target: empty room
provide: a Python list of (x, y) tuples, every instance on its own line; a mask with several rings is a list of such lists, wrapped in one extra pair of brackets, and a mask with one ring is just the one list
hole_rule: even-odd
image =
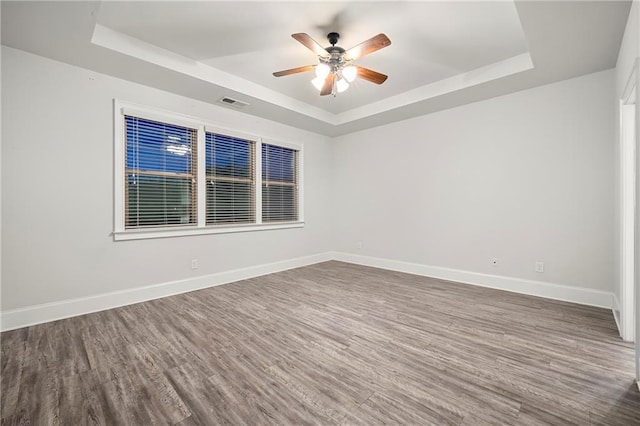
[(380, 425), (640, 425), (640, 160), (638, 90), (640, 83), (640, 1), (504, 1), (1, 1), (0, 412), (2, 425)]

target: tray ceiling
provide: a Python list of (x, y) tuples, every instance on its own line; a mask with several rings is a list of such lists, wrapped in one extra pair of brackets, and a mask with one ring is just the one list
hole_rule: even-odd
[[(614, 67), (631, 2), (312, 2), (216, 2), (15, 2), (2, 1), (2, 42), (6, 45), (212, 103), (226, 96), (248, 103), (241, 111), (328, 135), (337, 135), (543, 84)], [(328, 45), (326, 34), (332, 30), (342, 34), (338, 44), (347, 49), (383, 31), (392, 40), (392, 45), (361, 59), (358, 64), (390, 76), (381, 86), (357, 79), (346, 92), (322, 98), (311, 84), (312, 72), (277, 78), (271, 72), (318, 62), (314, 54), (289, 36), (293, 33), (306, 32), (323, 45)]]

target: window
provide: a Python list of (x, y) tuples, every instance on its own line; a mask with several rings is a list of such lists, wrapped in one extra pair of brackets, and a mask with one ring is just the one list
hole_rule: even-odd
[(298, 191), (297, 151), (288, 148), (266, 144), (262, 144), (262, 217), (264, 222), (295, 221), (298, 217), (297, 205)]
[(196, 130), (129, 116), (126, 116), (126, 144), (125, 229), (132, 229), (146, 227), (195, 224), (197, 215), (195, 200), (196, 158), (195, 144), (196, 140)]
[(233, 223), (255, 223), (255, 174), (254, 167), (255, 163), (254, 146), (253, 142), (237, 138), (211, 133), (206, 133), (206, 224)]
[(302, 148), (297, 145), (273, 141), (263, 142), (262, 138), (242, 132), (218, 128), (202, 120), (125, 104), (115, 100), (115, 221), (114, 239), (120, 240), (300, 227), (304, 226), (302, 210)]

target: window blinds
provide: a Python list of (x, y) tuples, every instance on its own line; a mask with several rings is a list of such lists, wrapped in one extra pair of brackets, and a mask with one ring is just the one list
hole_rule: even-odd
[(146, 227), (196, 224), (196, 186), (195, 182), (196, 172), (196, 145), (197, 131), (193, 129), (125, 115), (126, 133), (125, 204), (125, 228), (130, 229)]
[(249, 223), (255, 222), (255, 142), (214, 133), (206, 133), (206, 224)]
[(262, 144), (262, 222), (298, 221), (298, 151), (288, 148), (266, 144)]
[(241, 134), (231, 136), (223, 131), (188, 122), (156, 120), (154, 116), (138, 116), (124, 112), (125, 159), (123, 193), (124, 230), (189, 226), (199, 228), (241, 224), (296, 222), (300, 220), (299, 204), (300, 152), (296, 148), (264, 143)]

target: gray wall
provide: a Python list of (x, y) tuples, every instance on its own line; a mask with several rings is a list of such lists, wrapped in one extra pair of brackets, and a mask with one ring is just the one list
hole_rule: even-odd
[[(613, 176), (613, 147), (615, 72), (610, 70), (336, 138), (329, 138), (4, 47), (2, 51), (2, 310), (6, 311), (235, 270), (310, 255), (338, 251), (486, 274), (505, 276), (613, 292), (614, 249)], [(267, 137), (305, 144), (305, 228), (295, 229), (118, 242), (112, 241), (113, 219), (113, 97), (192, 116)], [(545, 261), (545, 274), (534, 273), (534, 261)], [(199, 258), (200, 269), (190, 270), (191, 258)], [(492, 257), (500, 259), (497, 268), (489, 265)]]
[[(614, 71), (603, 72), (540, 87), (336, 138), (334, 144), (335, 187), (334, 246), (337, 251), (467, 271), (601, 290), (611, 291), (613, 275), (613, 171)], [(534, 271), (535, 261), (545, 262), (545, 272), (541, 274)], [(497, 267), (489, 264), (493, 257), (500, 259)]]
[[(244, 114), (75, 67), (2, 46), (2, 311), (179, 280), (326, 252), (330, 250), (328, 209), (330, 196), (327, 174), (331, 146), (328, 138)], [(116, 242), (110, 236), (113, 229), (113, 98), (202, 118), (220, 125), (283, 141), (304, 144), (305, 187), (305, 228)], [(191, 270), (192, 258), (199, 258), (199, 269)]]

